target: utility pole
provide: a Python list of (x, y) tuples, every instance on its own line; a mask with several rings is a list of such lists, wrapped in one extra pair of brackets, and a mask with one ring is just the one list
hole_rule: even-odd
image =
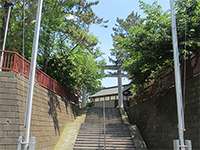
[[(181, 78), (180, 63), (179, 56), (178, 41), (177, 34), (176, 19), (175, 4), (174, 0), (170, 0), (171, 11), (172, 27), (172, 33), (173, 45), (174, 63), (175, 81), (176, 92), (177, 106), (178, 124), (178, 126), (179, 140), (175, 140), (174, 143), (174, 150), (187, 150), (191, 149), (191, 142), (186, 141), (187, 145), (185, 144), (184, 135), (185, 127), (184, 122), (184, 118), (183, 101), (182, 93)], [(190, 143), (189, 145), (187, 144)]]
[(3, 42), (1, 55), (0, 62), (0, 71), (2, 71), (3, 63), (4, 56), (5, 48), (7, 37), (8, 29), (10, 18), (11, 10), (13, 6), (13, 3), (11, 2), (5, 2), (5, 6), (4, 4), (5, 9), (9, 9), (8, 10), (6, 21), (5, 29), (4, 33), (4, 37)]
[[(25, 138), (19, 137), (19, 141), (18, 148), (20, 150), (34, 150), (35, 148), (35, 139), (33, 137), (33, 141), (30, 139), (31, 125), (32, 110), (33, 94), (34, 87), (35, 81), (35, 77), (37, 58), (38, 46), (39, 40), (40, 28), (41, 22), (42, 8), (43, 0), (38, 0), (38, 5), (36, 19), (35, 29), (33, 43), (32, 50), (31, 67), (30, 65), (29, 79), (28, 94), (26, 102), (26, 106), (25, 121), (25, 127), (26, 129)], [(30, 143), (33, 142), (34, 142), (34, 143)]]

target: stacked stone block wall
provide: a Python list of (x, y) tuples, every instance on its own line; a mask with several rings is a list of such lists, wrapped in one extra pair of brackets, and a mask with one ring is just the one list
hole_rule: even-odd
[[(173, 150), (173, 140), (178, 138), (178, 133), (177, 110), (175, 90), (176, 88), (172, 87), (167, 90), (163, 91), (159, 96), (155, 96), (148, 99), (143, 102), (136, 104), (131, 104), (128, 110), (128, 116), (132, 123), (136, 123), (138, 126), (144, 139), (148, 146), (149, 150)], [(192, 140), (193, 150), (200, 150), (200, 75), (198, 75), (188, 80), (187, 79), (186, 87), (185, 110), (185, 125), (186, 129), (185, 136), (186, 139)]]
[[(32, 119), (31, 132), (32, 136), (36, 137), (36, 150), (53, 150), (55, 145), (57, 142), (64, 127), (67, 122), (73, 121), (74, 117), (71, 105), (68, 99), (63, 98), (48, 90), (40, 86), (36, 83), (34, 88), (33, 105)], [(19, 75), (16, 75), (12, 73), (1, 73), (0, 76), (0, 150), (16, 150), (17, 142), (19, 136), (24, 135), (25, 131), (24, 124), (24, 115), (26, 103), (27, 90), (28, 80), (23, 77)]]

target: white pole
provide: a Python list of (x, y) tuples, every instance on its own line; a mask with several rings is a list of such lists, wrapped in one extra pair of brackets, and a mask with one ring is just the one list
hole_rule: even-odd
[(176, 93), (177, 105), (178, 123), (178, 130), (179, 136), (180, 148), (181, 150), (185, 150), (184, 135), (184, 129), (185, 131), (184, 124), (184, 115), (183, 104), (182, 91), (181, 80), (180, 73), (181, 75), (180, 68), (179, 52), (178, 47), (177, 31), (176, 22), (176, 14), (174, 6), (175, 4), (174, 0), (170, 0), (171, 7), (172, 25), (172, 35), (173, 41), (174, 57), (174, 61), (175, 77)]
[(5, 48), (7, 37), (9, 23), (10, 17), (12, 6), (11, 4), (8, 9), (8, 13), (6, 23), (5, 29), (3, 42), (2, 49), (1, 57), (0, 62), (0, 71), (2, 71), (3, 63), (4, 54)]
[(30, 137), (31, 123), (32, 109), (33, 93), (35, 78), (36, 66), (38, 47), (39, 40), (40, 28), (41, 21), (42, 7), (43, 0), (38, 0), (38, 5), (36, 21), (34, 37), (33, 42), (32, 52), (31, 67), (30, 65), (29, 80), (28, 92), (27, 101), (26, 113), (25, 122), (26, 131), (25, 138), (25, 145), (26, 143), (25, 149), (27, 149), (30, 141)]

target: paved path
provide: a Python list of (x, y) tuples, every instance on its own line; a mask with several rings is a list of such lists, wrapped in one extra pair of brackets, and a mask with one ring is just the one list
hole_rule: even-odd
[(78, 117), (77, 117), (75, 121), (68, 123), (66, 125), (60, 137), (58, 142), (55, 147), (54, 150), (73, 150), (73, 146), (76, 140), (77, 135), (78, 135), (81, 124), (85, 121), (85, 115), (83, 115)]
[[(101, 150), (105, 149), (110, 150), (135, 150), (135, 147), (130, 136), (128, 128), (125, 124), (122, 123), (118, 109), (112, 108), (106, 108), (105, 111), (105, 119), (104, 121), (103, 113), (103, 109), (101, 108), (92, 108), (88, 110), (86, 118), (85, 123), (82, 124), (77, 138), (74, 146), (74, 150)], [(105, 120), (105, 124), (106, 130), (104, 130), (104, 122)]]

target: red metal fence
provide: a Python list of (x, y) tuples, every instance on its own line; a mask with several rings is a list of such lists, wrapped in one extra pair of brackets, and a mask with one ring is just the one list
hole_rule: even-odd
[[(5, 51), (3, 55), (4, 55), (3, 60), (3, 64), (1, 68), (0, 69), (5, 72), (14, 72), (14, 73), (22, 75), (27, 78), (29, 77), (30, 63), (29, 61), (22, 56), (20, 55), (16, 52), (9, 51)], [(39, 85), (61, 96), (65, 96), (67, 92), (68, 91), (55, 80), (45, 73), (39, 69), (37, 69), (36, 72), (36, 83), (37, 81)], [(3, 51), (0, 51), (0, 55), (2, 52)]]

